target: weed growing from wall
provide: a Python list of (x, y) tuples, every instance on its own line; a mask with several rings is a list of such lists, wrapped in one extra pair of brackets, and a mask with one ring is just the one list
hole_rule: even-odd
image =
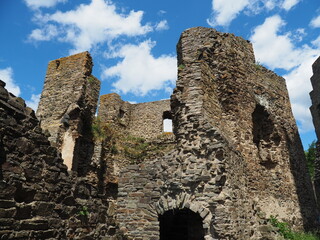
[(279, 221), (276, 217), (272, 216), (270, 216), (269, 222), (270, 222), (272, 226), (276, 228), (277, 232), (285, 239), (294, 240), (320, 240), (320, 237), (315, 234), (312, 233), (296, 232), (291, 229), (288, 223), (283, 222)]

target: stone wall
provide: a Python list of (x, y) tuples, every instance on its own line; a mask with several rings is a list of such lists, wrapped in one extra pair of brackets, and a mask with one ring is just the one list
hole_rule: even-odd
[[(178, 81), (170, 100), (137, 104), (126, 103), (116, 94), (101, 95), (98, 119), (105, 132), (97, 139), (93, 148), (91, 124), (98, 97), (99, 81), (91, 76), (92, 60), (87, 52), (50, 62), (38, 111), (39, 123), (33, 111), (26, 107), (23, 100), (8, 93), (4, 83), (0, 81), (0, 211), (0, 239), (150, 239), (157, 240), (168, 234), (180, 234), (191, 240), (194, 235), (209, 239), (277, 239), (267, 219), (273, 215), (299, 229), (313, 227), (318, 215), (311, 182), (307, 170), (303, 150), (292, 113), (284, 79), (255, 63), (251, 43), (231, 34), (220, 33), (212, 29), (198, 27), (186, 30), (181, 36), (177, 46), (178, 56)], [(163, 134), (162, 126), (164, 117), (172, 118), (174, 136)], [(129, 153), (135, 156), (134, 161), (127, 154), (130, 147), (144, 148), (144, 154)], [(73, 164), (70, 172), (64, 163)], [(318, 69), (314, 64), (315, 76)], [(174, 226), (176, 220), (181, 222)]]
[(78, 172), (80, 174), (84, 175), (87, 170), (86, 167), (92, 155), (93, 147), (92, 137), (90, 134), (92, 119), (96, 110), (100, 87), (100, 81), (91, 75), (93, 65), (91, 55), (87, 52), (83, 52), (75, 55), (55, 60), (49, 62), (43, 90), (37, 112), (37, 116), (41, 123), (41, 128), (48, 131), (50, 135), (49, 139), (53, 146), (55, 146), (61, 151), (64, 161), (68, 168)]
[[(120, 150), (119, 154), (113, 154), (112, 149), (120, 145), (118, 143), (126, 148), (129, 145), (133, 145), (132, 151), (135, 150), (134, 145), (139, 145), (141, 141), (146, 142), (143, 144), (149, 144), (155, 147), (164, 148), (163, 145), (169, 145), (174, 143), (174, 135), (171, 133), (164, 134), (163, 129), (163, 118), (171, 118), (170, 100), (165, 100), (145, 103), (131, 104), (129, 102), (123, 101), (119, 95), (115, 93), (110, 94), (102, 95), (100, 98), (98, 117), (99, 121), (106, 127), (108, 132), (112, 132), (111, 139), (96, 143), (95, 148), (95, 152), (100, 154), (93, 159), (96, 162), (95, 165), (99, 165), (99, 161), (105, 164), (105, 181), (106, 185), (112, 184), (112, 186), (118, 183), (119, 174), (121, 170), (132, 163), (132, 161), (142, 161), (142, 159), (132, 159), (128, 158), (127, 154)], [(151, 155), (157, 155), (156, 152)]]
[(319, 206), (320, 196), (320, 56), (314, 63), (312, 66), (313, 71), (313, 75), (311, 78), (311, 82), (313, 90), (310, 92), (311, 102), (312, 100), (312, 105), (310, 109), (312, 116), (313, 122), (315, 129), (317, 138), (316, 149), (315, 169), (314, 182), (314, 187), (318, 202), (318, 208), (320, 205)]
[(0, 165), (2, 169), (0, 176), (0, 239), (7, 239), (23, 240), (40, 239), (122, 239), (120, 235), (116, 236), (116, 225), (113, 217), (114, 205), (105, 195), (99, 193), (98, 184), (93, 184), (86, 178), (77, 177), (68, 171), (55, 147), (51, 146), (46, 135), (42, 132), (33, 110), (25, 106), (24, 101), (7, 92), (4, 82), (0, 81)]
[(165, 100), (150, 102), (134, 104), (130, 104), (129, 102), (123, 101), (119, 95), (115, 93), (110, 93), (112, 94), (107, 94), (100, 97), (100, 102), (98, 115), (103, 122), (107, 122), (120, 126), (118, 127), (128, 134), (138, 137), (144, 138), (149, 140), (154, 139), (158, 137), (163, 133), (163, 118), (171, 118), (170, 100)]
[(201, 217), (205, 239), (275, 239), (267, 225), (267, 218), (273, 215), (291, 224), (296, 228), (313, 227), (317, 216), (316, 206), (311, 183), (307, 170), (302, 147), (290, 106), (289, 99), (284, 79), (255, 63), (252, 47), (250, 43), (231, 34), (224, 34), (208, 28), (193, 28), (182, 33), (178, 46), (178, 63), (179, 69), (177, 85), (171, 98), (171, 103), (174, 131), (177, 141), (176, 148), (162, 157), (138, 165), (128, 166), (120, 172), (117, 217), (122, 232), (131, 239), (141, 239), (145, 236), (152, 236), (151, 239), (159, 239), (159, 219), (170, 210), (189, 209)]

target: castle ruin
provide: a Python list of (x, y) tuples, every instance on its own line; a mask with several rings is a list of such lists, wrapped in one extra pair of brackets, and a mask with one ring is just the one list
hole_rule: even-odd
[[(115, 93), (101, 96), (97, 118), (94, 117), (98, 100), (100, 81), (91, 75), (92, 59), (87, 52), (55, 60), (49, 63), (44, 86), (37, 114), (39, 122), (32, 111), (26, 107), (22, 99), (14, 97), (5, 90), (5, 84), (0, 81), (0, 145), (3, 174), (4, 181), (0, 183), (1, 192), (0, 201), (0, 234), (7, 239), (151, 239), (155, 240), (176, 239), (276, 239), (276, 234), (269, 225), (268, 218), (273, 215), (299, 229), (311, 229), (315, 226), (318, 213), (312, 185), (307, 169), (302, 145), (291, 109), (285, 80), (255, 62), (252, 46), (249, 42), (232, 34), (220, 33), (213, 29), (199, 27), (183, 31), (177, 46), (178, 64), (178, 80), (170, 100), (133, 104), (124, 101)], [(173, 119), (173, 133), (163, 132), (163, 119)]]

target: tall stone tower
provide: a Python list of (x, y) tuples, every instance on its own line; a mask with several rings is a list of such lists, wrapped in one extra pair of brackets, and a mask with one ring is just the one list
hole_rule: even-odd
[(171, 98), (171, 112), (177, 144), (174, 149), (163, 156), (141, 164), (123, 168), (120, 174), (117, 217), (121, 231), (131, 239), (141, 239), (147, 235), (152, 239), (176, 239), (182, 236), (186, 239), (221, 239), (274, 239), (267, 227), (267, 218), (273, 215), (292, 224), (297, 228), (311, 227), (317, 218), (316, 207), (311, 181), (308, 174), (302, 145), (291, 109), (285, 80), (255, 62), (252, 46), (249, 42), (232, 34), (219, 33), (213, 29), (199, 27), (186, 30), (181, 36), (177, 46), (179, 71), (177, 85)]
[(85, 173), (87, 164), (91, 157), (93, 149), (93, 145), (91, 133), (91, 125), (92, 119), (95, 113), (99, 96), (100, 85), (100, 81), (91, 75), (93, 65), (91, 55), (87, 52), (81, 53), (49, 62), (43, 90), (37, 112), (37, 116), (40, 121), (42, 129), (47, 130), (50, 134), (49, 139), (52, 145), (56, 147), (60, 150), (65, 163), (69, 169), (77, 171), (80, 175)]

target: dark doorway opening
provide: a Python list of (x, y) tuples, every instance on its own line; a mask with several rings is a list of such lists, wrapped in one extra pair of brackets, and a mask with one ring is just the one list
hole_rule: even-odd
[(159, 216), (160, 228), (160, 240), (204, 240), (204, 231), (203, 226), (202, 219), (199, 214), (195, 213), (190, 210), (185, 208), (186, 209), (175, 209), (167, 211), (162, 215)]

